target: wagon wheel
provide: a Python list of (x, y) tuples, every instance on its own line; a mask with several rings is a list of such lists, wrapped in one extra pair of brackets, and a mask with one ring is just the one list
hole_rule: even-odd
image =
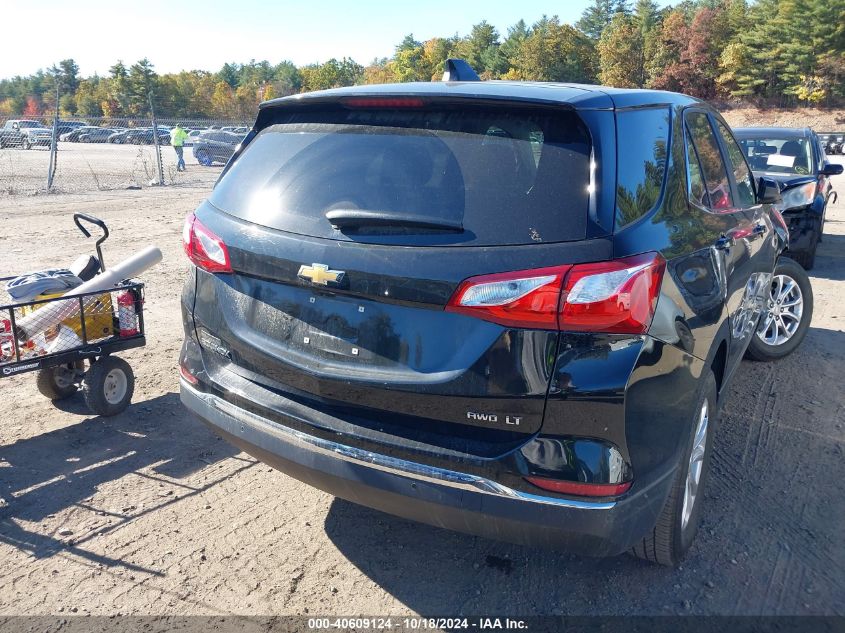
[(54, 401), (68, 398), (78, 391), (78, 368), (72, 364), (68, 364), (40, 369), (37, 375), (36, 384), (39, 392), (47, 398)]
[(83, 383), (83, 392), (86, 403), (92, 412), (104, 416), (111, 416), (116, 415), (124, 411), (130, 402), (134, 391), (134, 374), (129, 364), (123, 359), (112, 356), (104, 356), (95, 361), (86, 373)]

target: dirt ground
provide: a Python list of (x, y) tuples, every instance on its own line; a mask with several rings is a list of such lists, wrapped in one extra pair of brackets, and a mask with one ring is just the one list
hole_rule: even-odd
[[(0, 381), (0, 604), (0, 615), (27, 614), (389, 614), (454, 615), (461, 614), (845, 614), (845, 548), (841, 542), (845, 513), (841, 484), (845, 474), (845, 393), (840, 382), (845, 371), (845, 196), (830, 211), (813, 278), (815, 313), (810, 333), (794, 356), (772, 365), (744, 361), (724, 402), (702, 530), (686, 562), (677, 571), (651, 565), (626, 556), (600, 560), (494, 542), (415, 524), (341, 501), (272, 470), (221, 441), (184, 411), (178, 402), (177, 357), (181, 336), (178, 298), (186, 263), (179, 240), (183, 218), (205, 196), (205, 189), (169, 189), (0, 199), (0, 271), (14, 272), (66, 264), (91, 246), (74, 228), (69, 214), (79, 210), (105, 218), (113, 231), (104, 251), (112, 263), (152, 242), (164, 251), (164, 262), (146, 274), (149, 346), (125, 354), (138, 376), (133, 406), (110, 420), (89, 415), (79, 395), (54, 407), (37, 393), (32, 374)], [(845, 176), (835, 182), (844, 195)]]
[(820, 133), (829, 132), (840, 132), (845, 129), (845, 110), (837, 109), (803, 108), (798, 109), (774, 108), (759, 108), (746, 106), (736, 107), (725, 106), (720, 108), (722, 114), (731, 127), (758, 126), (787, 127), (810, 127)]
[[(98, 144), (59, 142), (52, 192), (61, 193), (73, 193), (98, 191), (124, 190), (130, 187), (147, 188), (152, 180), (159, 180), (154, 146), (146, 145)], [(38, 147), (26, 151), (17, 147), (0, 148), (0, 195), (32, 194), (46, 191), (50, 154), (48, 148)], [(184, 147), (184, 154), (187, 170), (183, 172), (176, 172), (176, 155), (173, 147), (165, 145), (161, 147), (164, 182), (169, 185), (211, 187), (222, 170), (222, 164), (206, 167), (200, 166), (193, 155), (192, 147)]]

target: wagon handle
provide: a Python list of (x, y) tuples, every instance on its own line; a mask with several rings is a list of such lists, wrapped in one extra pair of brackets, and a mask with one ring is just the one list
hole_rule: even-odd
[(105, 222), (93, 216), (82, 213), (74, 213), (73, 218), (76, 225), (86, 238), (91, 238), (90, 232), (82, 225), (81, 220), (91, 223), (102, 229), (103, 235), (96, 241), (95, 246), (100, 265), (101, 272), (105, 271), (104, 259), (102, 254), (101, 245), (109, 236), (109, 231)]

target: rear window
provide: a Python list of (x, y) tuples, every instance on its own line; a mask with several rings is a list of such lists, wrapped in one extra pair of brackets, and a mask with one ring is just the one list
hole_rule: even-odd
[[(542, 110), (428, 108), (422, 109), (340, 109), (325, 112), (279, 113), (285, 119), (260, 131), (212, 192), (210, 201), (221, 210), (256, 224), (308, 236), (379, 243), (482, 245), (524, 244), (577, 240), (585, 237), (589, 197), (590, 140), (587, 129), (574, 113)], [(330, 212), (365, 216), (374, 212), (390, 218), (378, 224), (362, 222), (336, 230), (325, 215)]]
[(619, 140), (619, 158), (617, 166), (617, 206), (616, 225), (617, 229), (632, 222), (651, 211), (658, 202), (662, 190), (666, 165), (670, 117), (670, 111), (666, 108), (621, 111), (617, 113), (617, 136)]

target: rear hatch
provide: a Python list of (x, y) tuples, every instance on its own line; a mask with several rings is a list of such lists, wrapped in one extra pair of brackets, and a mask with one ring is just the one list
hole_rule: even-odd
[(342, 418), (419, 440), (421, 432), (455, 440), (450, 447), (488, 456), (539, 431), (559, 337), (554, 329), (507, 326), (444, 309), (463, 279), (479, 275), (609, 259), (612, 251), (608, 239), (585, 240), (588, 219), (591, 145), (589, 132), (574, 111), (477, 104), (456, 106), (431, 101), (358, 98), (305, 110), (283, 108), (263, 118), (265, 125), (230, 166), (208, 200), (196, 211), (197, 228), (225, 244), (232, 272), (198, 272), (194, 316), (208, 372), (230, 371), (286, 396)]

